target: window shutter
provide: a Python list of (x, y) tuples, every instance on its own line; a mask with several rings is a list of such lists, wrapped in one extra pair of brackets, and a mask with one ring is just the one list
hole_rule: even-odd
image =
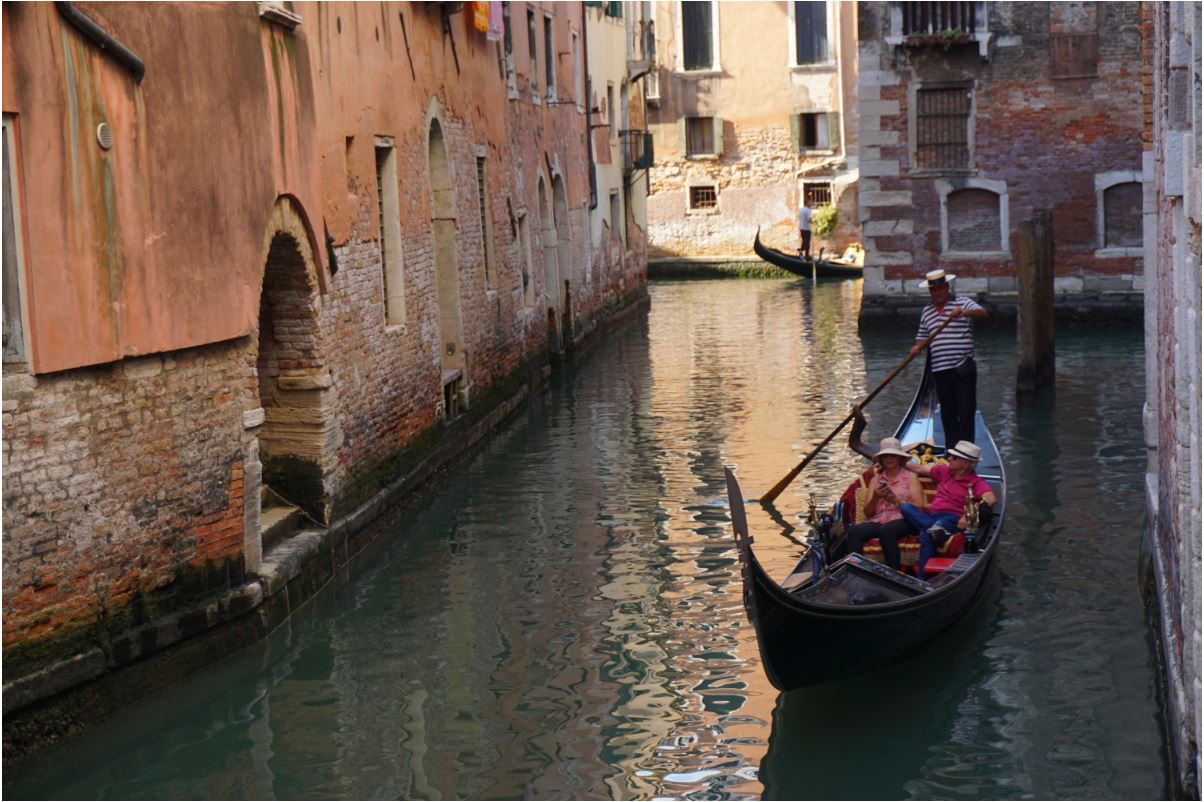
[(796, 113), (790, 116), (791, 141), (792, 145), (793, 153), (797, 154), (802, 152), (801, 119), (801, 115)]
[(714, 127), (713, 129), (714, 133), (713, 138), (715, 155), (722, 155), (724, 150), (723, 119), (717, 116), (712, 118)]
[(841, 123), (839, 112), (827, 112), (827, 128), (829, 148), (835, 151), (839, 151), (841, 139), (840, 133), (841, 129), (840, 127)]
[(677, 120), (677, 145), (678, 151), (682, 156), (687, 155), (687, 118), (682, 117)]

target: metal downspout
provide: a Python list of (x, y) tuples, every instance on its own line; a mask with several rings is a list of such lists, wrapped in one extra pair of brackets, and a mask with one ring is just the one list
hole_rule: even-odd
[(123, 65), (131, 72), (136, 83), (141, 84), (145, 73), (145, 65), (143, 61), (93, 20), (81, 11), (75, 8), (71, 2), (56, 1), (54, 5), (61, 16), (102, 50)]

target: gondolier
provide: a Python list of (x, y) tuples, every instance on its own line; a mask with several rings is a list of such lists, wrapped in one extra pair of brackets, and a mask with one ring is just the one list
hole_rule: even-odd
[(922, 310), (916, 344), (910, 350), (916, 356), (924, 349), (924, 342), (948, 319), (952, 321), (928, 343), (933, 380), (940, 405), (940, 415), (946, 445), (964, 440), (973, 443), (975, 439), (976, 381), (977, 377), (972, 320), (987, 318), (987, 311), (973, 300), (966, 296), (952, 294), (949, 282), (957, 277), (938, 268), (927, 273), (920, 286), (928, 289), (932, 301)]

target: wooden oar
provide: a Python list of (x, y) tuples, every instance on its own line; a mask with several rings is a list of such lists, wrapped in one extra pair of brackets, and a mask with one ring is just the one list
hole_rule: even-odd
[(954, 319), (951, 317), (944, 322), (923, 342), (919, 351), (909, 354), (907, 358), (853, 409), (831, 433), (808, 455), (760, 499), (761, 505), (769, 505), (783, 492), (806, 466), (855, 416), (858, 410), (864, 407), (902, 371)]

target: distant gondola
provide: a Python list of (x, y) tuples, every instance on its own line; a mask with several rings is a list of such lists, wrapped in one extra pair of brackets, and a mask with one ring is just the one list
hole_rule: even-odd
[[(754, 250), (758, 257), (767, 262), (796, 275), (809, 278), (814, 274), (819, 277), (860, 278), (863, 273), (863, 265), (850, 261), (846, 262), (843, 257), (839, 259), (807, 258), (790, 254), (768, 247), (759, 240), (759, 228), (754, 241)], [(851, 247), (845, 254), (851, 254)]]
[[(967, 613), (984, 593), (1002, 529), (1007, 496), (1000, 456), (980, 413), (976, 413), (976, 442), (982, 453), (976, 470), (997, 496), (994, 514), (978, 528), (972, 545), (956, 558), (940, 560), (943, 571), (925, 582), (854, 553), (824, 567), (817, 581), (811, 574), (809, 553), (780, 585), (766, 573), (753, 552), (742, 494), (733, 474), (726, 470), (729, 501), (742, 570), (746, 613), (755, 628), (764, 669), (775, 688), (786, 690), (828, 682), (885, 667), (912, 652)], [(912, 405), (895, 434), (903, 443), (944, 442), (930, 373), (926, 370)], [(837, 520), (844, 513), (839, 502), (832, 512)], [(827, 555), (832, 545), (815, 542)], [(934, 452), (943, 454), (943, 447), (937, 445)]]

